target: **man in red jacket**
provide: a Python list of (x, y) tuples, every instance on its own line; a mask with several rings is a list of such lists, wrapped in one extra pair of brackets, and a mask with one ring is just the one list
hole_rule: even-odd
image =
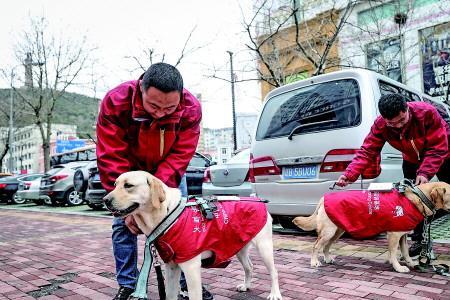
[[(428, 182), (435, 174), (440, 181), (450, 183), (450, 155), (449, 148), (450, 128), (433, 106), (424, 102), (407, 102), (405, 98), (399, 94), (389, 94), (381, 97), (378, 104), (381, 116), (376, 119), (357, 154), (345, 171), (337, 181), (337, 185), (342, 187), (357, 180), (365, 168), (369, 167), (376, 157), (380, 155), (381, 150), (386, 142), (401, 152), (403, 156), (403, 173), (405, 178), (414, 180), (417, 185)], [(420, 253), (423, 227), (423, 222), (415, 228), (413, 238), (417, 242), (412, 245), (409, 251), (411, 256), (416, 256)], [(446, 213), (440, 210), (435, 218), (442, 216)]]
[[(121, 84), (107, 93), (102, 102), (97, 123), (97, 162), (102, 183), (107, 192), (113, 191), (115, 179), (124, 172), (135, 170), (144, 170), (149, 172), (171, 187), (178, 187), (183, 177), (189, 163), (195, 152), (200, 134), (201, 108), (199, 101), (183, 87), (183, 80), (181, 75), (175, 67), (164, 63), (158, 63), (150, 66), (148, 70), (137, 80), (129, 81)], [(117, 280), (120, 287), (118, 292), (114, 299), (127, 299), (134, 290), (138, 275), (137, 264), (137, 234), (141, 233), (131, 215), (124, 219), (120, 218), (114, 218), (112, 228), (112, 236), (113, 250), (116, 263)], [(212, 295), (204, 288), (203, 299), (213, 299)], [(183, 275), (181, 282), (182, 290), (186, 288)]]

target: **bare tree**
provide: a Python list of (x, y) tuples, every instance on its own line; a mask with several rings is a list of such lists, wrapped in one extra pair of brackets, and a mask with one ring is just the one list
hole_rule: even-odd
[[(342, 57), (343, 65), (357, 67), (366, 67), (401, 82), (405, 81), (406, 67), (420, 54), (416, 51), (403, 51), (406, 42), (409, 48), (414, 48), (419, 45), (419, 41), (405, 41), (405, 37), (413, 28), (414, 12), (414, 4), (415, 0), (395, 0), (388, 3), (378, 0), (368, 0), (363, 3), (368, 7), (358, 13), (353, 20), (347, 20), (347, 28), (346, 37), (342, 36), (343, 48), (350, 49), (353, 55)], [(390, 17), (381, 12), (388, 9), (394, 14)], [(367, 60), (367, 67), (365, 63)]]
[(13, 87), (15, 94), (26, 106), (31, 112), (34, 124), (38, 127), (42, 138), (42, 144), (44, 156), (44, 167), (46, 171), (50, 168), (50, 142), (55, 105), (64, 95), (69, 87), (77, 85), (80, 78), (87, 67), (92, 53), (85, 36), (78, 39), (77, 37), (52, 34), (45, 17), (30, 17), (30, 27), (23, 32), (15, 48), (16, 57), (26, 68), (24, 84), (22, 88)]
[[(248, 21), (244, 21), (244, 27), (249, 39), (248, 49), (254, 52), (259, 63), (257, 71), (261, 80), (272, 87), (279, 87), (292, 80), (292, 76), (314, 76), (323, 73), (325, 69), (331, 68), (339, 63), (336, 52), (336, 41), (352, 10), (357, 1), (347, 1), (343, 7), (338, 7), (337, 1), (323, 1), (321, 9), (315, 8), (319, 1), (315, 1), (314, 6), (302, 6), (298, 0), (281, 1), (262, 0), (257, 2), (253, 15)], [(305, 18), (306, 15), (316, 15), (311, 18)], [(279, 2), (285, 3), (280, 7)]]
[[(127, 56), (125, 58), (133, 61), (133, 64), (137, 66), (131, 71), (142, 70), (144, 73), (150, 65), (157, 62), (166, 62), (166, 52), (160, 52), (160, 50), (153, 47), (148, 46), (149, 42), (142, 42), (143, 46), (140, 54)], [(179, 53), (177, 58), (173, 64), (176, 67), (181, 63), (184, 58), (206, 46), (206, 45), (195, 46), (195, 47), (190, 46), (191, 42), (197, 26), (194, 26), (189, 33)], [(149, 43), (152, 44), (157, 44), (157, 41)]]

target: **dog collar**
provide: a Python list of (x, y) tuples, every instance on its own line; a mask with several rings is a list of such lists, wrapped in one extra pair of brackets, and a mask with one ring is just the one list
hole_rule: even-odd
[(396, 183), (396, 187), (399, 192), (404, 193), (406, 188), (410, 188), (413, 193), (417, 196), (418, 196), (422, 203), (426, 206), (431, 210), (433, 214), (436, 212), (436, 206), (412, 181), (408, 179), (404, 179), (397, 184)]

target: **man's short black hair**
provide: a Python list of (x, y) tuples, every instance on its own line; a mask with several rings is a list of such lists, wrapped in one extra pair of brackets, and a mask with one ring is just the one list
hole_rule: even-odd
[(384, 95), (379, 99), (378, 106), (379, 110), (382, 117), (389, 120), (394, 118), (398, 116), (401, 112), (406, 112), (407, 110), (407, 102), (404, 96), (403, 96), (399, 94), (386, 94), (388, 95)]
[(180, 92), (182, 95), (183, 87), (183, 79), (180, 73), (177, 68), (169, 64), (160, 62), (162, 63), (156, 63), (151, 65), (144, 74), (141, 84), (144, 91), (147, 91), (149, 87), (154, 87), (161, 91), (165, 93), (176, 91)]

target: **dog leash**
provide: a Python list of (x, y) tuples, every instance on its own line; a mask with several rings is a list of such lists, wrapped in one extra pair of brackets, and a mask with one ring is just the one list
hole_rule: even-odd
[(422, 247), (418, 260), (419, 264), (414, 267), (415, 270), (422, 273), (425, 273), (429, 271), (433, 271), (438, 274), (444, 276), (450, 277), (450, 267), (445, 264), (439, 264), (435, 265), (431, 264), (432, 256), (431, 222), (434, 218), (436, 211), (436, 206), (412, 181), (408, 179), (404, 179), (397, 184), (396, 187), (399, 191), (399, 192), (404, 193), (406, 188), (410, 188), (413, 193), (418, 196), (422, 203), (430, 209), (432, 213), (431, 217), (424, 216), (423, 228), (421, 245)]
[[(165, 217), (162, 222), (157, 225), (157, 226), (146, 239), (144, 251), (144, 259), (140, 271), (138, 279), (135, 290), (131, 296), (132, 298), (143, 299), (148, 299), (147, 294), (147, 290), (148, 280), (150, 272), (151, 267), (153, 263), (153, 256), (151, 252), (153, 246), (153, 254), (157, 255), (153, 245), (154, 241), (168, 229), (176, 220), (186, 207), (187, 198), (182, 196), (180, 201), (176, 208)], [(166, 298), (164, 287), (158, 287), (160, 295), (160, 299), (162, 300)], [(158, 268), (156, 268), (157, 272), (157, 277), (163, 280), (162, 273), (159, 265), (160, 274), (158, 271)], [(158, 265), (160, 263), (155, 259)]]

